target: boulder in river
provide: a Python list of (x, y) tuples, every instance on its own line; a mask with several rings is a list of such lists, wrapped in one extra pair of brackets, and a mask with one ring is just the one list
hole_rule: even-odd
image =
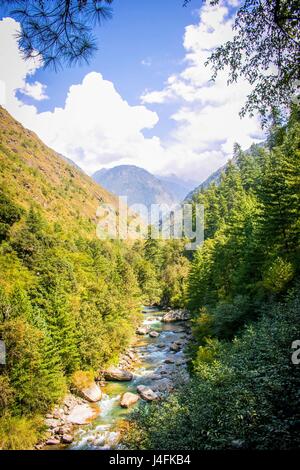
[(153, 401), (158, 399), (158, 395), (150, 388), (146, 386), (142, 385), (137, 386), (137, 390), (141, 397), (142, 398), (147, 401)]
[(140, 399), (139, 395), (129, 392), (125, 392), (127, 393), (124, 393), (121, 399), (120, 405), (124, 408), (128, 408), (134, 404)]
[(133, 377), (132, 373), (126, 370), (114, 367), (112, 367), (104, 371), (104, 376), (105, 380), (112, 381), (131, 381)]
[(170, 357), (167, 357), (164, 362), (164, 363), (169, 364), (174, 364), (175, 362), (174, 358)]
[(162, 318), (162, 322), (169, 323), (169, 322), (182, 321), (186, 321), (190, 319), (190, 315), (188, 311), (187, 310), (183, 310), (180, 309), (176, 310), (172, 310), (166, 313)]
[(62, 436), (62, 442), (65, 444), (71, 444), (73, 441), (73, 436), (69, 434), (66, 434)]
[(181, 347), (181, 344), (177, 343), (179, 342), (175, 342), (171, 344), (170, 349), (171, 351), (176, 352), (180, 351)]
[(46, 441), (46, 445), (56, 445), (60, 444), (60, 440), (55, 438), (51, 438)]
[(159, 333), (157, 331), (153, 330), (149, 332), (149, 336), (153, 338), (155, 338), (159, 337)]
[(138, 335), (146, 335), (149, 331), (149, 327), (147, 326), (141, 326), (137, 328), (136, 333)]
[(85, 399), (90, 402), (95, 402), (100, 401), (102, 397), (102, 393), (100, 387), (95, 383), (92, 384), (92, 385), (86, 388), (83, 388), (79, 390), (80, 395)]
[(91, 406), (87, 404), (82, 404), (84, 405), (76, 405), (72, 410), (68, 416), (66, 421), (72, 424), (83, 425), (88, 424), (91, 420), (97, 416), (97, 412)]

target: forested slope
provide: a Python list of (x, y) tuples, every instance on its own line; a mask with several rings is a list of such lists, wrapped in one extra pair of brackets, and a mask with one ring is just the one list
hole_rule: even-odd
[(115, 197), (100, 187), (82, 172), (64, 161), (60, 156), (47, 147), (32, 133), (26, 130), (1, 108), (0, 113), (0, 338), (6, 344), (6, 364), (0, 366), (0, 448), (30, 448), (36, 440), (40, 429), (35, 417), (44, 413), (65, 394), (73, 373), (81, 369), (95, 372), (105, 364), (116, 361), (119, 354), (130, 341), (138, 320), (141, 301), (141, 292), (136, 275), (129, 262), (130, 244), (99, 240), (96, 236), (96, 210), (99, 202), (116, 203)]

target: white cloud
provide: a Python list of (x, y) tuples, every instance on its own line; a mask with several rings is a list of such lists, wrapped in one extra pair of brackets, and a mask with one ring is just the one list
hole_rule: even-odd
[[(238, 115), (249, 89), (245, 82), (239, 82), (236, 86), (227, 87), (225, 71), (218, 77), (215, 83), (210, 82), (211, 72), (204, 64), (212, 49), (232, 36), (232, 19), (228, 17), (228, 10), (225, 6), (211, 7), (206, 5), (201, 9), (199, 23), (186, 28), (184, 38), (186, 52), (183, 71), (179, 74), (170, 76), (162, 90), (145, 92), (140, 106), (132, 106), (123, 99), (110, 81), (105, 80), (100, 73), (92, 72), (86, 75), (82, 82), (70, 87), (64, 106), (49, 112), (38, 113), (36, 106), (25, 105), (15, 94), (18, 90), (38, 100), (46, 98), (44, 85), (39, 82), (33, 82), (33, 75), (41, 64), (33, 61), (24, 61), (19, 52), (14, 34), (19, 26), (14, 20), (7, 18), (0, 22), (0, 77), (6, 88), (6, 107), (13, 116), (38, 134), (46, 144), (73, 160), (90, 174), (103, 166), (112, 166), (120, 164), (136, 164), (156, 173), (173, 173), (200, 181), (226, 162), (230, 156), (236, 140), (246, 149), (260, 132), (258, 122), (254, 119), (246, 118), (241, 120)], [(170, 100), (177, 104), (177, 110), (171, 117), (174, 124), (173, 130), (162, 140), (158, 137), (146, 138), (142, 132), (146, 129), (153, 129), (159, 121), (158, 113), (146, 108), (150, 104), (166, 105)]]
[[(180, 162), (173, 159), (173, 165), (183, 172), (187, 172), (190, 166), (190, 175), (198, 167), (204, 177), (230, 158), (234, 142), (238, 142), (245, 148), (249, 147), (256, 139), (263, 138), (258, 120), (248, 118), (240, 119), (239, 112), (243, 105), (250, 90), (249, 84), (242, 80), (231, 86), (227, 86), (227, 70), (222, 71), (214, 82), (211, 81), (212, 69), (204, 64), (215, 47), (231, 39), (233, 35), (232, 29), (233, 19), (229, 14), (229, 9), (224, 2), (214, 7), (207, 4), (202, 7), (198, 24), (186, 27), (183, 43), (186, 51), (184, 70), (179, 74), (170, 76), (162, 90), (146, 91), (141, 98), (142, 103), (163, 105), (171, 101), (178, 104), (177, 112), (172, 117), (176, 124), (175, 130), (171, 133), (168, 149), (170, 154), (172, 150), (174, 155), (181, 151), (184, 156), (186, 169), (179, 169)], [(238, 2), (234, 0), (229, 2), (230, 6), (237, 6)]]
[(46, 85), (43, 84), (37, 81), (33, 82), (35, 83), (25, 83), (24, 87), (20, 89), (21, 92), (26, 95), (38, 101), (45, 100), (43, 99), (48, 99), (48, 97), (46, 93)]
[(6, 87), (5, 106), (12, 115), (27, 127), (35, 131), (46, 144), (72, 159), (90, 173), (96, 171), (103, 165), (112, 165), (120, 163), (136, 163), (157, 170), (163, 151), (159, 137), (145, 138), (142, 131), (153, 127), (158, 121), (158, 115), (144, 106), (130, 106), (118, 93), (111, 82), (104, 79), (100, 73), (92, 72), (86, 75), (81, 83), (70, 87), (65, 103), (64, 108), (56, 108), (51, 112), (38, 113), (35, 106), (26, 105), (15, 95), (18, 90), (24, 93), (29, 94), (36, 99), (42, 99), (45, 87), (37, 82), (32, 85), (27, 82), (25, 78), (32, 76), (41, 64), (33, 61), (24, 61), (18, 49), (15, 34), (20, 27), (14, 20), (7, 18), (0, 22), (0, 39), (1, 47), (0, 64), (7, 64), (6, 68), (0, 67), (0, 80)]

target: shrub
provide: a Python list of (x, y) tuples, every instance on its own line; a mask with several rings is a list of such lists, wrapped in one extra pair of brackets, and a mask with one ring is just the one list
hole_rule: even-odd
[(42, 420), (37, 417), (33, 418), (19, 417), (15, 417), (8, 415), (6, 415), (0, 418), (0, 448), (3, 450), (28, 450), (32, 449), (43, 431), (43, 427)]

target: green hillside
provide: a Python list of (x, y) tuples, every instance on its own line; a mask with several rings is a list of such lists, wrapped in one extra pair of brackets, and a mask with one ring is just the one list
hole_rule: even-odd
[(91, 234), (95, 231), (96, 211), (99, 201), (113, 204), (117, 203), (116, 197), (102, 188), (75, 166), (68, 163), (58, 154), (47, 146), (32, 132), (26, 129), (9, 115), (7, 111), (0, 107), (0, 187), (21, 207), (27, 210), (32, 205), (36, 206), (49, 222), (59, 222), (64, 221), (64, 228), (71, 231), (75, 229), (81, 233)]
[(100, 201), (116, 204), (115, 197), (100, 187), (82, 172), (66, 162), (56, 153), (47, 147), (31, 132), (25, 129), (1, 107), (0, 113), (0, 338), (6, 345), (6, 365), (0, 366), (0, 447), (7, 449), (14, 448), (30, 448), (38, 437), (40, 428), (36, 421), (38, 415), (43, 414), (64, 395), (74, 372), (80, 370), (88, 370), (95, 374), (99, 368), (117, 361), (120, 353), (129, 343), (137, 325), (142, 298), (137, 277), (129, 261), (131, 251), (130, 244), (96, 239), (95, 213)]

